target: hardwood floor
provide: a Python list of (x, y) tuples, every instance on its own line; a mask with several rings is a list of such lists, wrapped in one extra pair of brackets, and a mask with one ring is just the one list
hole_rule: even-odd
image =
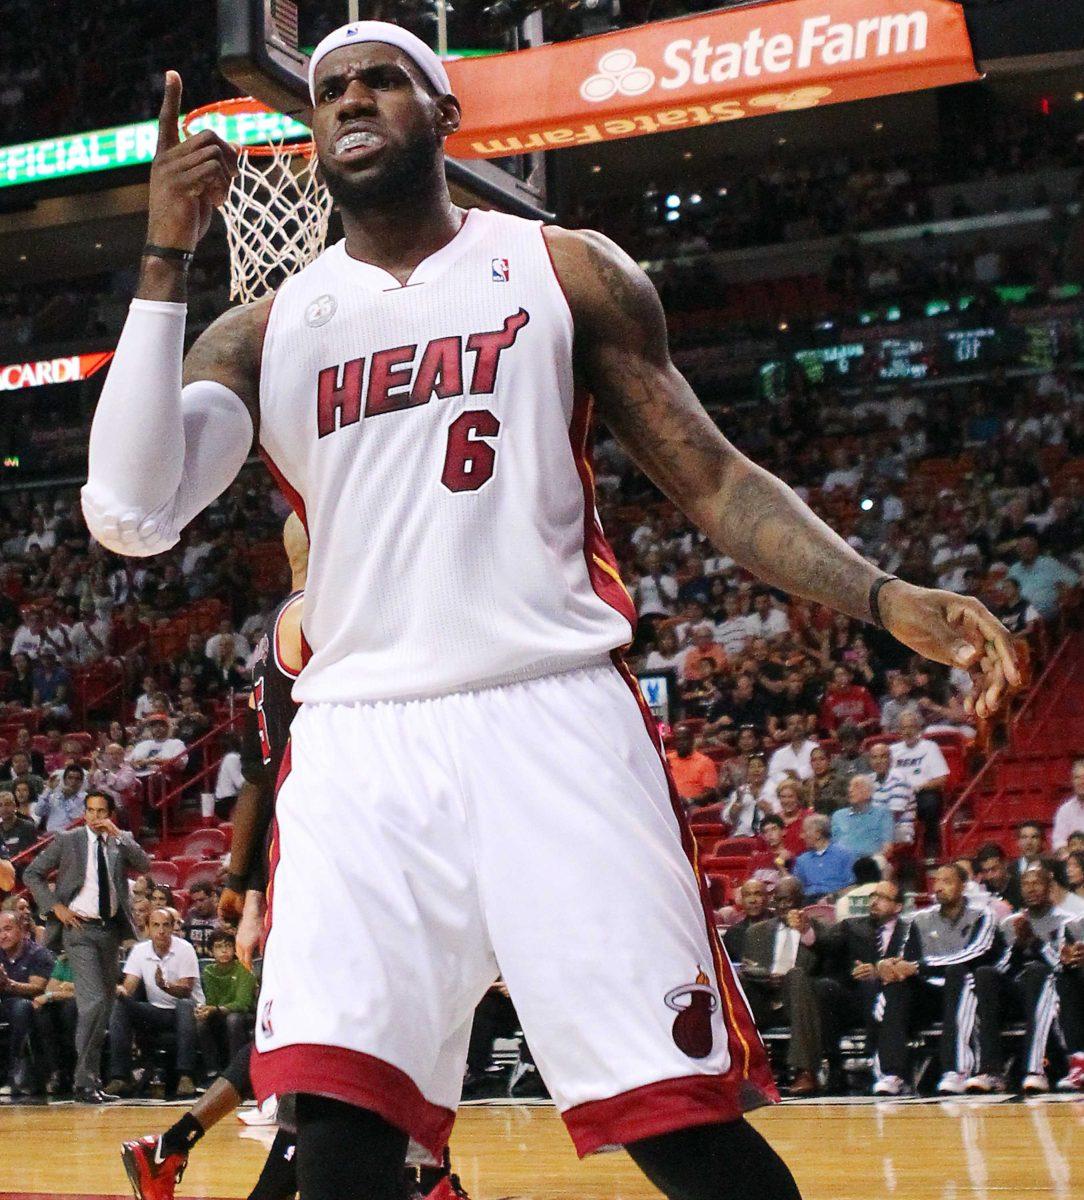
[[(753, 1121), (792, 1165), (806, 1200), (874, 1200), (883, 1196), (910, 1200), (1075, 1200), (1084, 1195), (1084, 1099), (1016, 1102), (969, 1100), (950, 1103), (858, 1103), (788, 1104), (755, 1114)], [(474, 1200), (646, 1200), (657, 1195), (623, 1153), (602, 1155), (580, 1163), (552, 1107), (503, 1106), (462, 1108), (453, 1141), (454, 1164)], [(100, 1109), (58, 1104), (46, 1107), (0, 1106), (0, 1200), (29, 1196), (123, 1197), (131, 1195), (118, 1153), (121, 1139), (166, 1128), (184, 1109), (162, 1105)], [(273, 1131), (247, 1129), (232, 1117), (210, 1132), (196, 1149), (178, 1192), (179, 1197), (244, 1197), (255, 1182)], [(750, 1181), (750, 1200), (756, 1199), (755, 1181)]]

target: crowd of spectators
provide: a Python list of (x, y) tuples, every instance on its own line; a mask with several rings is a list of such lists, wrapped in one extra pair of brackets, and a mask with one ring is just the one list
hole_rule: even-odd
[[(142, 781), (164, 770), (177, 775), (204, 763), (200, 751), (190, 764), (189, 749), (222, 722), (224, 706), (249, 687), (251, 658), (280, 597), (255, 588), (251, 549), (277, 537), (285, 507), (261, 470), (248, 472), (186, 532), (175, 550), (151, 562), (119, 559), (89, 538), (76, 498), (69, 490), (15, 493), (0, 499), (0, 732), (5, 756), (0, 765), (0, 787), (10, 791), (18, 818), (43, 834), (64, 828), (78, 816), (87, 789), (104, 788), (120, 805), (122, 823), (139, 833), (142, 822)], [(216, 629), (173, 642), (156, 637), (197, 603), (223, 597)], [(116, 692), (105, 711), (91, 709), (79, 681), (100, 668), (113, 671)], [(224, 799), (237, 793), (236, 779), (223, 780)]]
[[(107, 1096), (141, 1095), (161, 1099), (169, 1086), (178, 1098), (193, 1097), (252, 1036), (258, 988), (258, 978), (236, 958), (235, 927), (218, 919), (218, 892), (207, 882), (192, 886), (183, 916), (171, 891), (142, 873), (129, 881), (123, 867), (146, 868), (148, 857), (110, 821), (114, 810), (102, 792), (91, 791), (85, 799), (87, 827), (121, 850), (123, 866), (111, 878), (127, 895), (111, 898), (104, 871), (83, 886), (84, 876), (65, 904), (66, 861), (59, 841), (29, 875), (33, 898), (49, 922), (39, 926), (28, 898), (6, 901), (0, 914), (0, 1019), (9, 1026), (0, 1067), (0, 1096), (69, 1095), (92, 1102)], [(60, 866), (55, 886), (46, 882), (50, 868)], [(104, 953), (88, 955), (95, 942), (104, 942)], [(64, 837), (73, 843), (84, 830), (70, 830)], [(77, 841), (80, 867), (86, 853)], [(61, 943), (60, 924), (67, 926)]]
[[(785, 478), (866, 557), (916, 583), (980, 595), (1015, 633), (1041, 639), (1043, 627), (1076, 601), (1084, 559), (1084, 495), (1079, 474), (1062, 466), (1084, 446), (1084, 381), (1078, 371), (1064, 370), (1033, 378), (993, 377), (957, 390), (899, 388), (888, 394), (785, 396), (775, 408), (727, 412), (723, 430), (755, 459)], [(706, 743), (734, 745), (739, 728), (750, 724), (767, 745), (779, 740), (788, 716), (800, 713), (809, 731), (832, 737), (844, 723), (856, 726), (859, 733), (896, 732), (904, 710), (914, 708), (925, 724), (969, 731), (967, 675), (908, 658), (898, 645), (863, 624), (758, 585), (669, 506), (657, 503), (616, 443), (609, 439), (598, 446), (598, 484), (641, 623), (633, 657), (636, 667), (674, 671), (684, 715), (703, 719)]]

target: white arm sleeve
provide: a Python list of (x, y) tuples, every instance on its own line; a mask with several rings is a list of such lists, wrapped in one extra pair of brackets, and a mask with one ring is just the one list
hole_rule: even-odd
[(226, 489), (237, 475), (251, 448), (254, 425), (242, 400), (230, 388), (214, 381), (198, 381), (181, 388), (186, 305), (136, 299), (132, 305), (95, 413), (90, 433), (88, 480), (81, 493), (83, 512), (92, 535), (108, 549), (129, 556), (150, 556), (172, 548), (186, 524)]

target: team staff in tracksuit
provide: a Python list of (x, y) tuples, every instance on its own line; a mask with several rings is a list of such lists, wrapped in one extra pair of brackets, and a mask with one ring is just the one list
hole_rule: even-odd
[(1003, 919), (1000, 926), (1006, 947), (1002, 960), (994, 967), (980, 967), (977, 973), (985, 987), (985, 977), (993, 974), (1000, 1000), (999, 1024), (995, 1029), (979, 1029), (983, 1062), (992, 1075), (979, 1080), (971, 1090), (995, 1091), (1003, 1089), (1003, 1065), (1000, 1033), (1004, 1020), (1022, 1017), (1026, 1024), (1024, 1093), (1041, 1093), (1050, 1090), (1044, 1067), (1048, 1039), (1058, 1014), (1057, 978), (1061, 968), (1060, 960), (1067, 927), (1074, 916), (1051, 902), (1052, 873), (1040, 863), (1027, 869), (1020, 877), (1023, 908)]
[(879, 1043), (884, 1061), (905, 1062), (910, 1031), (921, 1022), (940, 1019), (943, 1026), (940, 1048), (942, 1074), (937, 1091), (943, 1094), (962, 1094), (977, 1076), (993, 1073), (994, 1064), (980, 1060), (976, 1073), (976, 1021), (993, 1037), (998, 1031), (998, 977), (977, 974), (982, 966), (995, 966), (1004, 955), (1004, 941), (991, 910), (968, 904), (963, 893), (968, 876), (960, 866), (948, 864), (937, 869), (934, 885), (936, 906), (917, 912), (911, 920), (901, 958), (887, 960), (879, 969), (885, 984)]

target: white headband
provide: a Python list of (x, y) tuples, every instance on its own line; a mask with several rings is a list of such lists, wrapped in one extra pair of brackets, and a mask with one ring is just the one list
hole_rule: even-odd
[(375, 42), (389, 44), (403, 51), (418, 67), (440, 95), (451, 94), (451, 85), (446, 71), (438, 55), (418, 37), (398, 25), (381, 21), (361, 21), (339, 27), (321, 40), (311, 56), (308, 69), (309, 98), (315, 104), (315, 74), (318, 63), (329, 53), (344, 46)]

